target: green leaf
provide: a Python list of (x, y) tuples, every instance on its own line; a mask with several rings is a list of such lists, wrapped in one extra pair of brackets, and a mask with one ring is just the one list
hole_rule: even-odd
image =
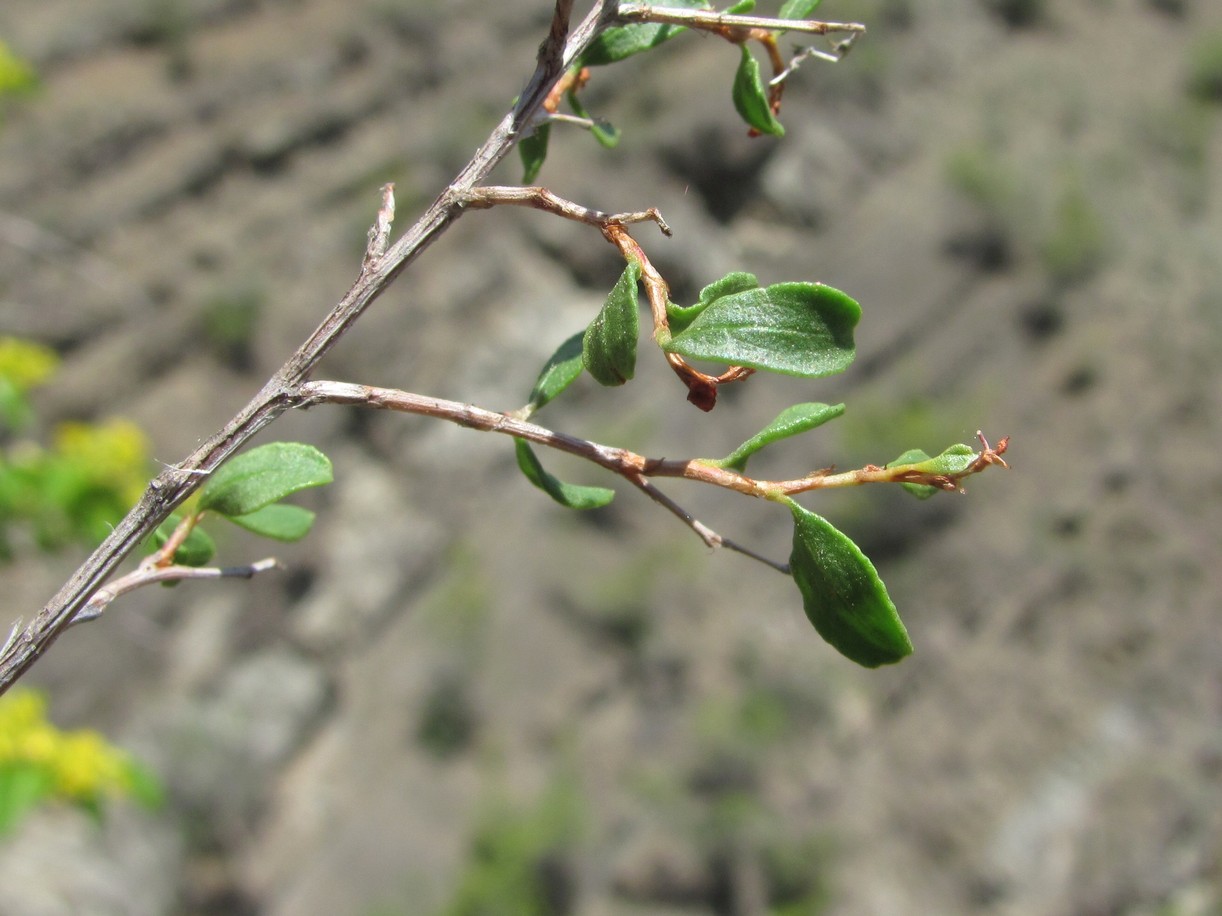
[(618, 146), (621, 136), (620, 131), (612, 125), (601, 119), (592, 117), (586, 110), (575, 92), (568, 92), (567, 97), (570, 107), (575, 115), (590, 122), (589, 130), (599, 144), (608, 149), (612, 149)]
[(515, 438), (515, 446), (518, 464), (523, 474), (537, 487), (545, 492), (557, 502), (569, 508), (582, 510), (602, 507), (611, 502), (615, 495), (615, 491), (606, 488), (574, 485), (562, 482), (544, 469), (533, 451), (525, 440)]
[(765, 428), (742, 444), (730, 455), (713, 463), (718, 466), (743, 471), (750, 457), (768, 445), (813, 429), (844, 414), (845, 404), (831, 405), (819, 403), (805, 403), (792, 406), (784, 410)]
[(854, 329), (860, 317), (860, 306), (844, 293), (821, 284), (798, 282), (744, 290), (718, 298), (697, 315), (688, 327), (664, 345), (664, 349), (691, 359), (709, 360), (809, 378), (826, 376), (843, 371), (855, 357)]
[(761, 133), (779, 137), (784, 135), (785, 131), (783, 126), (777, 119), (770, 106), (767, 93), (762, 82), (759, 65), (745, 45), (741, 46), (741, 59), (735, 78), (732, 91), (734, 107), (747, 124)]
[(795, 523), (792, 553), (790, 559), (791, 573), (802, 595), (806, 615), (822, 638), (851, 660), (867, 668), (898, 662), (913, 651), (911, 641), (881, 580), (872, 564), (849, 538), (821, 517), (788, 500)]
[[(655, 47), (686, 30), (680, 26), (652, 23), (642, 23), (610, 28), (603, 32), (584, 53), (577, 66), (598, 66), (613, 63)], [(664, 8), (710, 9), (708, 0), (665, 0), (651, 5)]]
[(725, 14), (738, 15), (749, 13), (755, 9), (756, 4), (755, 0), (738, 0), (740, 1), (723, 11)]
[(42, 801), (52, 795), (55, 783), (53, 773), (48, 765), (18, 760), (9, 760), (0, 765), (0, 835), (7, 835), (19, 824), (23, 817)]
[(227, 516), (230, 521), (258, 535), (286, 542), (298, 541), (310, 531), (315, 518), (315, 513), (302, 507), (288, 504), (273, 503), (251, 513), (237, 516)]
[[(977, 452), (971, 445), (957, 444), (948, 448), (935, 458), (931, 458), (927, 453), (919, 449), (908, 450), (886, 466), (889, 469), (904, 465), (912, 465), (914, 470), (918, 470), (926, 473), (952, 476), (965, 471), (977, 457)], [(911, 483), (901, 483), (903, 488), (919, 499), (926, 499), (939, 492), (939, 488), (927, 484)]]
[(672, 335), (680, 333), (688, 327), (695, 318), (710, 304), (718, 298), (735, 293), (757, 288), (759, 284), (755, 275), (745, 272), (733, 272), (704, 287), (700, 293), (698, 301), (693, 306), (682, 307), (672, 303), (667, 304), (668, 324)]
[(331, 461), (314, 446), (298, 443), (274, 442), (255, 448), (231, 459), (213, 472), (201, 490), (199, 506), (201, 511), (212, 511), (229, 517), (247, 515), (303, 489), (330, 483), (333, 478)]
[(810, 15), (822, 0), (787, 0), (782, 7), (778, 17), (784, 19), (803, 20), (808, 19)]
[(630, 259), (597, 316), (585, 331), (583, 339), (583, 366), (603, 386), (619, 386), (631, 379), (635, 371), (636, 352), (639, 333), (638, 293), (637, 286), (640, 275), (640, 264)]
[(524, 168), (522, 183), (526, 185), (532, 184), (538, 176), (547, 155), (551, 124), (544, 123), (537, 126), (534, 133), (521, 139), (518, 144), (518, 149)]
[(551, 356), (539, 374), (529, 399), (529, 412), (533, 414), (560, 394), (579, 377), (583, 369), (583, 343), (584, 331), (575, 334), (566, 340)]
[[(173, 562), (180, 565), (194, 567), (203, 567), (215, 556), (216, 550), (215, 543), (205, 530), (196, 525), (175, 552)], [(167, 542), (183, 518), (179, 513), (173, 513), (153, 532), (151, 538), (154, 549), (160, 549)]]

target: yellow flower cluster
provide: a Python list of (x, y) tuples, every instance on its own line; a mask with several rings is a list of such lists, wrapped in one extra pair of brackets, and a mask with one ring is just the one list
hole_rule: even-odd
[(38, 767), (49, 779), (49, 795), (68, 801), (94, 805), (103, 798), (127, 795), (137, 789), (135, 782), (139, 777), (134, 763), (125, 752), (109, 743), (98, 733), (88, 730), (65, 732), (58, 729), (46, 719), (46, 700), (39, 692), (24, 690), (0, 698), (0, 770), (14, 765)]
[(146, 435), (134, 423), (121, 419), (110, 419), (98, 424), (67, 422), (57, 426), (54, 438), (55, 451), (73, 464), (88, 469), (88, 476), (94, 483), (113, 489), (128, 503), (134, 503), (142, 495), (147, 478), (149, 445)]
[[(45, 346), (17, 338), (0, 336), (0, 379), (7, 381), (18, 391), (28, 391), (45, 381), (58, 368), (59, 358), (53, 350)], [(2, 69), (3, 46), (0, 44), (0, 69)]]

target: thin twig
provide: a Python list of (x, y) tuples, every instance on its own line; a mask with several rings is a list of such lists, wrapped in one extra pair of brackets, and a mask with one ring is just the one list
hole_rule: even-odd
[(462, 197), (483, 181), (512, 149), (557, 80), (612, 21), (618, 0), (598, 0), (578, 28), (568, 31), (573, 0), (556, 0), (552, 26), (539, 54), (539, 63), (513, 109), (502, 119), (482, 147), (412, 227), (367, 271), (363, 270), (355, 284), (264, 386), (223, 428), (211, 436), (175, 468), (168, 468), (151, 481), (143, 497), (23, 630), (0, 651), (0, 690), (2, 694), (56, 639), (125, 558), (181, 503), (201, 486), (205, 475), (224, 461), (291, 406), (289, 394), (309, 376), (317, 365), (390, 284), (464, 212)]
[(608, 446), (545, 428), (517, 417), (450, 400), (393, 389), (334, 381), (313, 381), (302, 384), (289, 398), (292, 407), (305, 408), (327, 403), (385, 409), (443, 419), (468, 428), (509, 435), (588, 460), (633, 481), (634, 477), (673, 477), (702, 482), (771, 501), (811, 490), (840, 488), (877, 483), (917, 483), (943, 489), (958, 489), (964, 479), (994, 465), (1007, 467), (1002, 457), (1009, 442), (1004, 438), (994, 448), (978, 433), (983, 449), (964, 470), (951, 474), (930, 473), (911, 463), (887, 468), (874, 465), (837, 474), (821, 468), (803, 477), (786, 480), (758, 480), (707, 460), (650, 458), (623, 448)]
[(724, 14), (698, 10), (651, 6), (640, 4), (628, 4), (620, 7), (617, 17), (619, 21), (627, 23), (653, 23), (677, 25), (707, 31), (724, 32), (732, 30), (744, 30), (761, 29), (778, 32), (789, 31), (821, 35), (837, 33), (863, 33), (867, 30), (862, 23), (798, 20)]
[(644, 211), (611, 214), (585, 207), (563, 198), (543, 187), (499, 186), (484, 186), (469, 190), (462, 198), (462, 205), (476, 209), (489, 209), (498, 205), (514, 205), (536, 209), (603, 229), (610, 224), (623, 225), (653, 221), (665, 235), (669, 237), (674, 234), (655, 207)]
[(253, 578), (255, 575), (281, 567), (276, 558), (266, 558), (251, 564), (231, 567), (193, 567), (180, 565), (158, 566), (142, 566), (135, 571), (119, 578), (97, 590), (67, 626), (71, 626), (97, 619), (115, 599), (139, 588), (158, 583), (182, 581), (188, 579)]

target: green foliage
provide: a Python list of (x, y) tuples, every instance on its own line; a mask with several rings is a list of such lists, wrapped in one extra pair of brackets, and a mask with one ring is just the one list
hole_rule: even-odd
[(575, 334), (560, 345), (544, 366), (532, 390), (526, 412), (529, 415), (540, 409), (560, 394), (579, 377), (583, 370), (584, 331)]
[[(681, 26), (649, 23), (645, 24), (634, 24), (606, 29), (581, 57), (578, 66), (600, 66), (619, 62), (637, 54), (648, 51), (687, 30)], [(695, 9), (710, 9), (711, 5), (705, 0), (664, 0), (653, 5), (660, 7)]]
[(745, 471), (748, 459), (766, 446), (810, 430), (844, 414), (844, 404), (830, 405), (819, 403), (803, 403), (787, 408), (765, 428), (742, 444), (727, 457), (710, 463), (739, 471)]
[(538, 125), (532, 133), (521, 140), (518, 145), (519, 154), (523, 165), (523, 175), (522, 184), (527, 185), (532, 184), (536, 179), (546, 158), (549, 142), (551, 124), (546, 122)]
[(6, 43), (0, 40), (0, 104), (10, 98), (15, 98), (32, 93), (37, 88), (38, 82), (37, 75), (31, 65), (12, 51)]
[(557, 916), (569, 911), (568, 898), (572, 893), (567, 861), (568, 851), (580, 835), (582, 815), (579, 799), (569, 784), (561, 782), (554, 785), (533, 808), (518, 809), (504, 802), (495, 802), (488, 809), (472, 840), (467, 864), (451, 901), (440, 910), (438, 916)]
[(211, 511), (235, 520), (253, 514), (301, 490), (330, 483), (333, 478), (332, 463), (317, 448), (299, 443), (274, 442), (252, 449), (228, 461), (213, 473), (200, 491), (199, 511)]
[(1222, 103), (1222, 32), (1212, 32), (1199, 38), (1190, 53), (1188, 63), (1188, 73), (1186, 79), (1186, 89), (1191, 96), (1201, 101), (1216, 104)]
[(110, 744), (98, 733), (86, 730), (61, 732), (46, 719), (46, 699), (36, 691), (18, 690), (0, 698), (0, 836), (10, 834), (27, 814), (40, 804), (58, 802), (72, 804), (99, 817), (106, 802), (120, 798), (130, 798), (149, 807), (157, 807), (162, 801), (162, 790), (154, 776), (123, 751)]
[[(174, 553), (173, 563), (194, 567), (202, 567), (211, 561), (216, 552), (215, 542), (205, 530), (197, 526), (192, 528), (187, 537)], [(184, 519), (180, 513), (173, 513), (155, 530), (150, 540), (154, 549), (159, 549), (167, 543), (177, 527)]]
[(608, 504), (614, 499), (615, 491), (607, 488), (569, 484), (559, 480), (544, 469), (528, 443), (520, 439), (516, 439), (515, 444), (518, 466), (530, 482), (553, 498), (557, 502), (566, 507), (581, 510), (599, 508)]
[(629, 261), (599, 313), (586, 330), (583, 339), (582, 363), (584, 367), (596, 381), (605, 386), (619, 386), (631, 379), (635, 372), (637, 341), (639, 332), (638, 295), (637, 286), (641, 272), (640, 263)]
[(744, 44), (741, 48), (741, 56), (732, 89), (732, 97), (735, 108), (745, 122), (760, 133), (779, 137), (784, 135), (784, 128), (775, 116), (761, 78), (759, 65)]
[(1085, 279), (1098, 268), (1105, 258), (1107, 246), (1107, 238), (1104, 224), (1080, 185), (1074, 182), (1063, 191), (1054, 208), (1051, 228), (1040, 247), (1040, 254), (1049, 276), (1058, 284), (1066, 285)]
[(691, 359), (708, 360), (810, 378), (822, 377), (844, 371), (856, 355), (853, 331), (860, 317), (860, 306), (848, 296), (830, 287), (818, 283), (794, 282), (747, 289), (721, 296), (706, 304), (682, 331), (664, 343), (664, 349)]
[(873, 565), (850, 539), (825, 520), (787, 499), (794, 521), (793, 550), (790, 559), (791, 573), (802, 595), (807, 617), (825, 640), (852, 661), (868, 668), (897, 662), (914, 651), (909, 637), (887, 592)]
[(807, 19), (819, 5), (820, 0), (786, 0), (779, 13), (779, 18), (800, 20)]

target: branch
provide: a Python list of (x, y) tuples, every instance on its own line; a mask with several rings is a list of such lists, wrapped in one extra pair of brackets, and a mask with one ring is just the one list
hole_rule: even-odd
[(468, 428), (508, 435), (577, 456), (614, 472), (638, 486), (637, 479), (651, 477), (675, 477), (702, 482), (763, 499), (775, 500), (811, 490), (849, 487), (875, 483), (915, 483), (947, 490), (960, 488), (964, 479), (994, 465), (1008, 467), (1002, 457), (1009, 441), (1003, 438), (994, 448), (978, 433), (983, 449), (965, 469), (955, 474), (936, 474), (920, 470), (916, 464), (897, 465), (889, 468), (872, 465), (838, 474), (829, 469), (816, 470), (803, 477), (786, 480), (758, 480), (706, 460), (649, 458), (623, 448), (608, 446), (555, 431), (521, 419), (468, 404), (399, 390), (334, 381), (305, 382), (290, 397), (290, 407), (306, 408), (325, 403), (393, 410), (446, 420)]
[[(412, 227), (382, 254), (368, 259), (354, 285), (316, 329), (237, 415), (178, 465), (167, 469), (153, 480), (138, 503), (21, 632), (15, 632), (0, 652), (0, 693), (4, 693), (57, 638), (125, 558), (181, 503), (201, 486), (206, 476), (290, 406), (290, 393), (308, 377), (321, 359), (385, 289), (464, 212), (463, 197), (486, 177), (511, 150), (558, 78), (612, 21), (617, 0), (598, 0), (581, 24), (569, 34), (572, 0), (556, 0), (551, 29), (539, 52), (538, 65), (514, 108), (502, 119), (483, 146)], [(373, 237), (380, 238), (380, 218)], [(371, 241), (370, 254), (377, 248)]]
[(734, 31), (747, 31), (757, 29), (772, 31), (789, 31), (823, 35), (837, 33), (865, 33), (866, 27), (859, 23), (798, 20), (726, 14), (697, 10), (666, 7), (657, 7), (639, 4), (629, 4), (620, 7), (617, 20), (627, 23), (650, 23), (669, 24), (725, 34)]

